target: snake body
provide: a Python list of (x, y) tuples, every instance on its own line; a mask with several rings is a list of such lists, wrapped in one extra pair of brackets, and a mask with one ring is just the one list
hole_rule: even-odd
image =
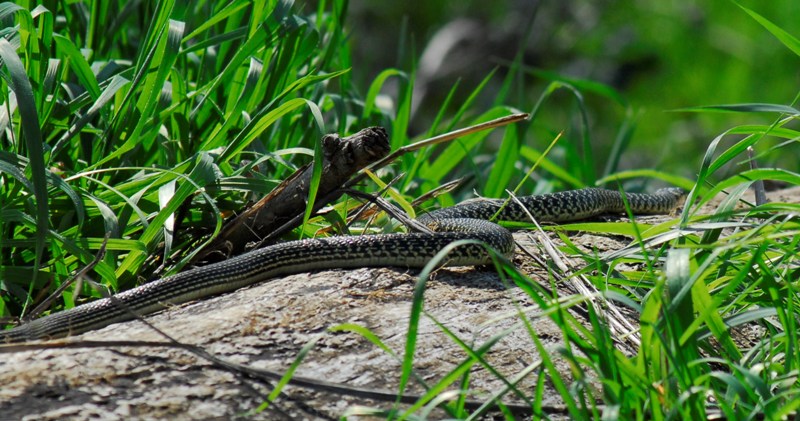
[[(625, 204), (619, 192), (605, 189), (588, 188), (550, 194), (520, 197), (519, 202), (494, 200), (468, 202), (435, 211), (419, 217), (418, 221), (431, 227), (436, 233), (421, 233), (344, 236), (291, 241), (256, 250), (221, 262), (200, 267), (159, 279), (127, 291), (37, 319), (22, 325), (0, 332), (0, 344), (69, 336), (96, 329), (115, 323), (133, 319), (135, 315), (145, 315), (173, 305), (228, 292), (266, 280), (285, 275), (334, 268), (391, 267), (422, 268), (448, 244), (460, 240), (476, 240), (458, 246), (447, 255), (446, 266), (465, 266), (490, 263), (490, 256), (480, 243), (484, 243), (505, 256), (513, 255), (514, 245), (512, 234), (506, 229), (488, 220), (495, 216), (498, 220), (517, 221), (529, 220), (528, 212), (540, 222), (562, 222), (588, 218), (596, 215), (625, 212)], [(683, 190), (667, 187), (652, 194), (625, 194), (632, 213), (639, 214), (668, 213), (681, 203)]]

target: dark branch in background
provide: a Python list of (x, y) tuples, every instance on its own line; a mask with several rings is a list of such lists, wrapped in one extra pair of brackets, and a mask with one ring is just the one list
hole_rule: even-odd
[[(372, 126), (344, 139), (336, 135), (327, 135), (322, 138), (323, 158), (323, 167), (313, 212), (336, 200), (351, 187), (365, 179), (366, 171), (352, 177), (366, 167), (373, 171), (382, 168), (404, 154), (418, 150), (424, 147), (446, 142), (472, 133), (495, 128), (520, 121), (528, 117), (524, 112), (503, 117), (440, 135), (402, 147), (388, 155), (390, 147), (385, 129)], [(201, 261), (217, 261), (245, 251), (248, 244), (267, 244), (292, 229), (300, 225), (306, 208), (313, 168), (313, 163), (309, 163), (298, 170), (257, 203), (226, 224), (219, 236), (194, 259), (194, 263)]]
[[(244, 252), (248, 243), (260, 241), (299, 214), (302, 215), (306, 208), (313, 171), (313, 163), (309, 163), (298, 170), (257, 203), (227, 223), (218, 237), (203, 252), (198, 254), (198, 259), (206, 259), (212, 254), (218, 254), (223, 258)], [(323, 165), (315, 208), (337, 199), (343, 194), (339, 188), (361, 169), (387, 154), (390, 148), (386, 130), (380, 127), (369, 127), (351, 136), (342, 138), (335, 134), (327, 135), (322, 138)]]
[[(447, 142), (466, 135), (485, 130), (491, 129), (518, 122), (527, 118), (530, 115), (525, 112), (502, 117), (472, 126), (450, 132), (427, 139), (405, 146), (401, 147), (387, 156), (370, 166), (369, 170), (373, 172), (387, 165), (404, 154), (418, 150), (425, 147)], [(361, 173), (348, 182), (344, 187), (351, 187), (360, 182), (366, 177), (366, 173)]]
[[(394, 183), (394, 179), (390, 184), (377, 195), (362, 192), (352, 189), (338, 189), (332, 192), (327, 196), (318, 200), (313, 209), (312, 214), (317, 214), (317, 212), (331, 201), (336, 199), (328, 199), (338, 197), (345, 193), (353, 197), (361, 198), (370, 203), (376, 204), (392, 215), (397, 217), (398, 214), (402, 214), (402, 210), (392, 214), (393, 205), (389, 204), (379, 197)], [(289, 232), (295, 227), (300, 225), (304, 216), (304, 213), (299, 213), (262, 239), (254, 248), (259, 248), (274, 241), (284, 234)], [(357, 211), (354, 221), (361, 212)], [(381, 206), (385, 203), (388, 206)], [(377, 203), (380, 198), (381, 202)]]

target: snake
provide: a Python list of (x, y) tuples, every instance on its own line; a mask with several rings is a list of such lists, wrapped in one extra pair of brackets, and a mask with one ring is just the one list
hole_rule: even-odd
[(508, 258), (514, 254), (515, 244), (511, 231), (492, 221), (529, 221), (532, 216), (537, 222), (559, 223), (586, 219), (605, 214), (620, 214), (629, 210), (636, 215), (669, 213), (682, 204), (685, 192), (678, 187), (661, 188), (652, 194), (629, 193), (599, 188), (589, 188), (520, 197), (516, 200), (488, 199), (469, 201), (420, 215), (416, 220), (432, 230), (428, 233), (418, 232), (312, 238), (284, 242), (258, 249), (220, 262), (194, 268), (158, 279), (129, 290), (39, 318), (0, 332), (0, 343), (13, 343), (58, 338), (75, 335), (139, 317), (179, 304), (229, 292), (264, 281), (288, 275), (330, 269), (347, 269), (369, 267), (424, 268), (444, 247), (459, 241), (442, 261), (441, 266), (471, 266), (491, 263), (492, 257), (486, 246)]

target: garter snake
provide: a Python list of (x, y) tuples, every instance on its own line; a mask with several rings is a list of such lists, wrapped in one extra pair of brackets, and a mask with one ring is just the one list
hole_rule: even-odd
[[(127, 291), (40, 318), (8, 330), (0, 331), (0, 343), (62, 337), (77, 334), (134, 318), (133, 314), (144, 315), (178, 304), (235, 290), (248, 285), (284, 275), (333, 268), (390, 267), (421, 268), (447, 245), (455, 241), (468, 239), (477, 241), (460, 245), (448, 254), (447, 266), (463, 266), (485, 264), (491, 260), (481, 242), (510, 257), (515, 247), (512, 235), (508, 230), (490, 221), (492, 217), (507, 221), (525, 221), (529, 219), (527, 211), (540, 222), (561, 222), (584, 219), (602, 214), (621, 213), (625, 211), (624, 200), (618, 191), (593, 188), (582, 189), (542, 195), (519, 197), (519, 201), (485, 200), (468, 202), (422, 215), (418, 221), (433, 228), (434, 234), (421, 233), (342, 236), (291, 241), (259, 249), (221, 262), (199, 267), (156, 280)], [(625, 194), (631, 212), (637, 214), (669, 213), (682, 202), (684, 192), (676, 188), (664, 188), (652, 194)]]

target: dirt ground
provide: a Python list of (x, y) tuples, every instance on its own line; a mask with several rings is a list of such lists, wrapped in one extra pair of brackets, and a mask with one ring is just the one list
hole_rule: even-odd
[[(218, 297), (185, 305), (152, 316), (146, 319), (178, 341), (199, 346), (218, 358), (253, 368), (284, 373), (304, 346), (316, 340), (295, 375), (375, 391), (397, 392), (401, 368), (399, 360), (354, 332), (329, 332), (330, 327), (346, 323), (367, 327), (397, 355), (403, 355), (409, 324), (409, 312), (417, 274), (397, 269), (361, 269), (348, 271), (336, 270), (287, 276)], [(14, 419), (44, 420), (185, 419), (338, 419), (349, 408), (357, 404), (389, 409), (394, 404), (336, 393), (316, 391), (290, 385), (266, 411), (255, 412), (273, 389), (265, 381), (219, 368), (183, 349), (137, 346), (89, 348), (55, 348), (5, 352), (0, 359), (0, 415)], [(425, 291), (425, 310), (430, 317), (421, 318), (415, 361), (416, 374), (431, 386), (467, 358), (465, 352), (434, 323), (435, 319), (468, 344), (477, 347), (501, 332), (508, 332), (485, 357), (496, 370), (510, 378), (540, 359), (515, 310), (516, 305), (534, 311), (534, 303), (520, 288), (505, 285), (491, 268), (453, 268), (436, 270)], [(67, 341), (163, 341), (163, 337), (139, 321), (117, 324), (72, 338)], [(503, 387), (502, 382), (486, 370), (475, 365), (470, 373), (470, 387), (476, 400)], [(573, 233), (571, 241), (604, 253), (626, 246), (630, 240), (620, 236), (602, 237)], [(547, 349), (562, 347), (561, 331), (546, 317), (536, 318), (535, 330)], [(520, 252), (514, 260), (533, 280), (549, 286), (547, 272)], [(542, 253), (530, 233), (515, 233), (518, 242), (538, 255)], [(800, 188), (773, 193), (771, 199), (798, 203)], [(556, 392), (547, 389), (544, 403), (557, 411), (561, 404)], [(536, 381), (535, 374), (519, 382), (520, 390), (531, 395)], [(421, 394), (425, 389), (412, 379), (406, 393)], [(555, 360), (559, 371), (569, 376), (570, 367), (563, 361)], [(513, 395), (503, 401), (519, 402)], [(445, 416), (434, 411), (432, 418)]]

